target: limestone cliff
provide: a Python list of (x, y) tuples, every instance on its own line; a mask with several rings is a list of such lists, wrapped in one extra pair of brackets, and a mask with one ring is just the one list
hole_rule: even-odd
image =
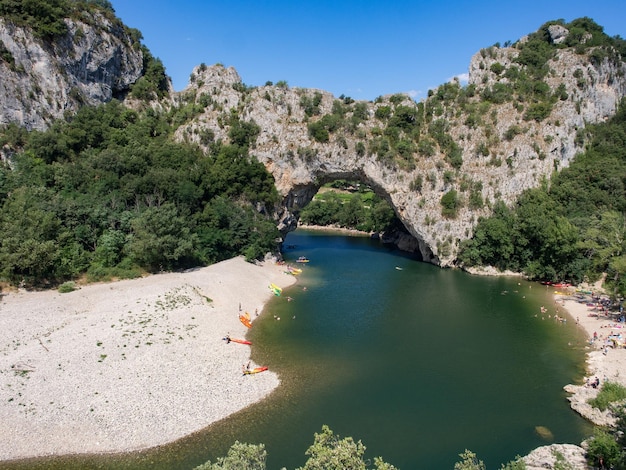
[(96, 10), (84, 10), (78, 18), (65, 18), (68, 33), (54, 39), (41, 38), (28, 27), (17, 25), (5, 18), (0, 19), (0, 125), (14, 123), (29, 129), (44, 130), (55, 120), (63, 117), (65, 113), (73, 113), (82, 105), (96, 105), (124, 95), (132, 84), (142, 75), (143, 57), (137, 42), (119, 21)]
[[(511, 204), (523, 190), (539, 185), (554, 171), (566, 168), (585, 143), (584, 127), (611, 118), (626, 93), (626, 66), (619, 51), (601, 34), (580, 32), (589, 21), (581, 21), (570, 32), (564, 24), (552, 24), (508, 47), (493, 46), (479, 51), (469, 62), (469, 84), (447, 83), (430, 92), (428, 98), (418, 104), (406, 95), (388, 95), (369, 102), (334, 96), (322, 90), (290, 88), (285, 82), (248, 88), (233, 68), (201, 65), (194, 69), (187, 89), (150, 104), (157, 109), (193, 105), (194, 117), (177, 129), (175, 138), (207, 147), (214, 141), (229, 142), (229, 132), (234, 122), (243, 122), (259, 129), (249, 150), (273, 175), (282, 200), (275, 210), (276, 221), (284, 233), (297, 227), (298, 214), (324, 183), (339, 178), (361, 180), (387, 199), (411, 235), (424, 260), (443, 266), (455, 265), (460, 242), (470, 237), (479, 218), (488, 215), (497, 200)], [(42, 40), (28, 29), (0, 18), (0, 124), (16, 123), (29, 129), (45, 129), (50, 123), (84, 104), (96, 104), (122, 97), (142, 75), (142, 51), (132, 33), (116, 19), (96, 10), (65, 20), (68, 33), (53, 40)], [(546, 55), (545, 64), (536, 57)]]
[[(218, 66), (195, 68), (188, 88), (182, 92), (181, 99), (205, 103), (204, 113), (177, 130), (177, 138), (205, 145), (216, 139), (228, 141), (229, 119), (233, 117), (259, 125), (260, 133), (251, 152), (273, 175), (283, 199), (280, 216), (281, 230), (294, 229), (299, 209), (308, 203), (321, 185), (333, 179), (346, 178), (363, 181), (388, 200), (408, 230), (416, 239), (423, 259), (442, 266), (454, 265), (460, 241), (470, 237), (479, 217), (488, 215), (496, 199), (512, 203), (523, 190), (536, 186), (554, 171), (565, 168), (584, 144), (582, 130), (590, 123), (602, 122), (614, 114), (620, 101), (626, 94), (625, 63), (616, 51), (598, 47), (557, 47), (547, 63), (544, 78), (519, 81), (526, 69), (520, 57), (525, 38), (513, 47), (493, 47), (482, 50), (471, 59), (469, 67), (469, 84), (463, 88), (457, 83), (441, 85), (423, 103), (416, 103), (407, 96), (396, 95), (382, 97), (372, 102), (357, 102), (319, 90), (290, 88), (283, 84), (249, 88), (243, 85), (235, 69)], [(554, 24), (549, 29), (553, 45), (567, 37), (568, 29)], [(444, 194), (454, 201), (452, 211), (445, 212)], [(538, 88), (526, 93), (518, 90), (522, 85)]]

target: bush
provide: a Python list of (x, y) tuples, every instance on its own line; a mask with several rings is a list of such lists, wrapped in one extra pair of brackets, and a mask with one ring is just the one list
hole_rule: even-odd
[(505, 140), (510, 141), (517, 135), (521, 134), (524, 130), (519, 126), (515, 125), (511, 125), (507, 130), (504, 135)]
[(618, 443), (612, 435), (602, 430), (597, 430), (592, 438), (588, 441), (587, 456), (587, 460), (596, 468), (615, 468), (612, 466), (620, 461), (621, 453), (620, 445)]
[(69, 281), (64, 283), (59, 286), (58, 291), (60, 293), (68, 293), (76, 290), (76, 286), (74, 282), (73, 281)]
[(505, 68), (501, 63), (497, 62), (496, 62), (491, 65), (490, 69), (494, 74), (499, 75), (505, 70)]
[(317, 121), (309, 124), (308, 127), (309, 134), (312, 138), (318, 142), (323, 143), (328, 143), (330, 136), (328, 130), (324, 128), (323, 123)]
[(626, 399), (626, 387), (620, 384), (613, 382), (605, 382), (602, 386), (598, 394), (595, 398), (588, 400), (590, 405), (603, 411), (607, 409), (613, 403)]
[(440, 201), (442, 208), (442, 215), (447, 218), (454, 218), (456, 217), (461, 206), (457, 191), (453, 189), (449, 191), (443, 195)]
[(524, 120), (534, 120), (539, 123), (549, 116), (552, 110), (552, 104), (549, 102), (540, 102), (538, 103), (534, 103), (529, 106), (524, 116)]

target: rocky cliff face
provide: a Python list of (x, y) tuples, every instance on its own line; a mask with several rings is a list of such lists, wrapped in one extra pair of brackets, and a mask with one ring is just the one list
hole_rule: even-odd
[(121, 97), (142, 74), (143, 58), (137, 43), (120, 23), (113, 21), (97, 11), (84, 11), (80, 20), (65, 19), (69, 32), (62, 37), (49, 41), (36, 37), (29, 28), (18, 26), (0, 17), (0, 48), (2, 55), (0, 62), (0, 125), (14, 123), (29, 129), (44, 130), (55, 120), (63, 117), (66, 112), (73, 113), (82, 105), (94, 105), (109, 101), (115, 97)]
[[(540, 106), (511, 99), (499, 101), (495, 94), (514, 85), (507, 70), (519, 70), (516, 60), (520, 49), (492, 47), (479, 52), (470, 60), (469, 84), (463, 92), (458, 85), (443, 85), (425, 103), (417, 104), (405, 96), (386, 96), (369, 103), (352, 103), (320, 90), (290, 88), (270, 85), (247, 90), (234, 69), (219, 66), (195, 68), (193, 80), (181, 96), (210, 103), (203, 114), (177, 131), (178, 139), (206, 144), (206, 137), (228, 141), (228, 116), (236, 115), (242, 120), (255, 122), (261, 130), (252, 152), (273, 175), (282, 197), (281, 229), (287, 231), (295, 227), (298, 211), (309, 202), (322, 184), (340, 178), (359, 180), (369, 185), (389, 201), (407, 229), (415, 239), (424, 260), (444, 266), (453, 265), (461, 241), (470, 237), (479, 217), (487, 215), (497, 199), (512, 203), (523, 190), (536, 186), (554, 171), (565, 168), (584, 144), (579, 132), (588, 124), (602, 122), (614, 114), (620, 101), (626, 95), (625, 64), (621, 59), (605, 57), (590, 61), (593, 51), (582, 55), (573, 48), (558, 49), (548, 64), (549, 71), (543, 82), (542, 93), (553, 96), (548, 114), (534, 119), (529, 113), (542, 110)], [(395, 116), (414, 108), (416, 117), (431, 114), (419, 130), (418, 144), (409, 145), (405, 155), (388, 157), (390, 151), (378, 143), (390, 130), (388, 115)], [(337, 113), (342, 107), (342, 130), (328, 133), (328, 140), (316, 138), (310, 127), (312, 123), (324, 124), (327, 116)], [(451, 164), (449, 153), (441, 142), (435, 142), (436, 131), (455, 142), (463, 164)], [(458, 196), (455, 216), (442, 216), (442, 196), (452, 191)], [(567, 36), (567, 28), (559, 27), (553, 31), (555, 41)], [(447, 101), (446, 93), (457, 97)], [(404, 136), (401, 128), (398, 140)]]
[[(469, 62), (469, 85), (443, 84), (420, 104), (403, 95), (384, 96), (372, 102), (359, 102), (343, 97), (337, 98), (322, 90), (290, 88), (284, 83), (253, 88), (246, 87), (234, 69), (219, 65), (195, 67), (189, 87), (160, 103), (161, 107), (193, 103), (204, 111), (176, 130), (176, 138), (206, 147), (216, 140), (227, 142), (233, 119), (256, 124), (261, 129), (250, 151), (272, 174), (283, 200), (274, 213), (283, 233), (296, 228), (299, 213), (324, 183), (339, 178), (363, 181), (388, 200), (411, 235), (423, 259), (442, 266), (454, 265), (460, 242), (470, 237), (479, 218), (488, 215), (498, 199), (511, 204), (524, 189), (535, 187), (554, 171), (566, 167), (584, 144), (582, 131), (588, 124), (602, 122), (614, 114), (621, 99), (626, 95), (626, 67), (619, 53), (600, 47), (565, 47), (569, 32), (563, 25), (551, 25), (548, 30), (552, 44), (560, 44), (546, 65), (547, 73), (540, 80), (523, 82), (531, 90), (520, 90), (519, 75), (525, 73), (519, 59), (520, 47), (492, 47), (479, 51)], [(65, 20), (70, 33), (52, 43), (38, 40), (28, 30), (0, 20), (0, 124), (14, 122), (29, 129), (43, 129), (58, 118), (84, 104), (98, 104), (123, 95), (142, 74), (142, 53), (123, 26), (96, 12), (86, 13), (82, 20)]]

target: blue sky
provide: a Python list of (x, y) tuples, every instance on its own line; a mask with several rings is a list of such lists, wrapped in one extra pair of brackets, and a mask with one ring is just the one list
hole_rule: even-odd
[(602, 26), (608, 35), (626, 37), (626, 7), (623, 0), (548, 0), (506, 1), (478, 0), (474, 1), (364, 0), (110, 0), (117, 14), (126, 25), (143, 32), (143, 42), (155, 56), (161, 59), (178, 92), (186, 87), (193, 67), (202, 63), (209, 65), (218, 63), (235, 68), (246, 85), (253, 86), (284, 80), (292, 87), (316, 88), (357, 99), (372, 100), (378, 96), (400, 92), (409, 93), (417, 100), (426, 96), (428, 90), (467, 72), (471, 56), (484, 47), (517, 39), (536, 30), (547, 21), (561, 18), (567, 22), (586, 15)]

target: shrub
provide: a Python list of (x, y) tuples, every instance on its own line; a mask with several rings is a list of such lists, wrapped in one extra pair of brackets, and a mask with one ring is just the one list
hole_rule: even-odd
[(322, 143), (327, 143), (329, 140), (329, 133), (327, 129), (326, 129), (321, 121), (317, 121), (309, 124), (308, 127), (309, 134), (315, 141)]
[(484, 203), (482, 196), (482, 192), (479, 190), (474, 189), (470, 192), (469, 201), (469, 207), (472, 209), (479, 209), (483, 207)]
[(421, 192), (423, 185), (423, 177), (420, 173), (413, 181), (412, 180), (409, 186), (412, 191), (414, 191)]
[(603, 411), (609, 407), (611, 403), (617, 402), (626, 399), (626, 387), (620, 384), (613, 382), (605, 382), (598, 394), (595, 398), (588, 400), (590, 405)]
[(461, 205), (460, 200), (458, 194), (456, 190), (452, 189), (442, 196), (440, 201), (442, 208), (442, 215), (447, 218), (455, 218), (457, 215)]
[(504, 135), (505, 140), (510, 141), (517, 135), (521, 134), (523, 131), (521, 127), (516, 125), (511, 125), (507, 130)]
[(462, 166), (463, 162), (462, 155), (462, 150), (457, 144), (453, 142), (450, 147), (446, 155), (446, 159), (453, 168), (458, 169)]
[(536, 122), (540, 122), (550, 115), (552, 108), (552, 104), (548, 102), (541, 102), (537, 103), (534, 103), (529, 106), (524, 116), (524, 120), (535, 120)]
[[(596, 468), (613, 468), (612, 465), (619, 461), (621, 452), (620, 446), (612, 435), (602, 430), (597, 430), (594, 435), (593, 438), (588, 441), (587, 456), (587, 460)], [(602, 461), (603, 467), (599, 467)]]
[(322, 94), (319, 92), (315, 92), (313, 96), (303, 95), (300, 100), (300, 104), (304, 111), (306, 116), (310, 117), (316, 115), (320, 115), (320, 105), (322, 101)]
[(501, 104), (511, 99), (512, 95), (510, 86), (506, 84), (500, 83), (496, 83), (490, 88), (486, 88), (481, 95), (482, 99), (490, 102), (496, 104)]
[(366, 150), (365, 146), (363, 142), (360, 141), (356, 143), (355, 150), (357, 154), (357, 155), (361, 157), (365, 155)]
[(417, 149), (420, 155), (427, 157), (432, 157), (435, 153), (435, 149), (434, 142), (431, 140), (427, 138), (420, 140), (418, 144), (418, 149)]
[(496, 62), (491, 65), (490, 69), (494, 74), (499, 75), (505, 70), (505, 68), (501, 63), (497, 62)]
[(381, 106), (376, 109), (375, 113), (375, 117), (378, 119), (383, 120), (387, 120), (391, 114), (391, 107), (387, 106)]
[(75, 282), (71, 281), (69, 281), (64, 283), (59, 286), (58, 291), (60, 293), (68, 293), (73, 291), (77, 289), (76, 288)]

